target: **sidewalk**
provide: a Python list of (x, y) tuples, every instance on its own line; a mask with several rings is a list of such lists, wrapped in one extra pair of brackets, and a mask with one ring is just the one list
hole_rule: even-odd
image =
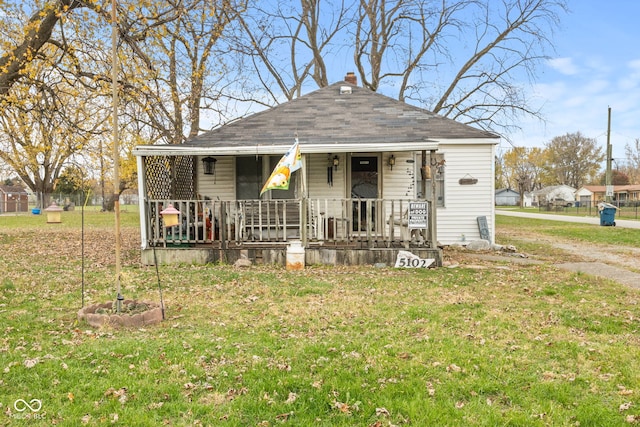
[[(520, 212), (498, 209), (495, 211), (496, 215), (501, 215), (517, 217), (541, 219), (548, 220), (570, 222), (599, 225), (601, 220), (597, 217), (573, 216), (569, 215), (562, 215)], [(615, 218), (616, 227), (640, 229), (640, 221), (619, 219)]]

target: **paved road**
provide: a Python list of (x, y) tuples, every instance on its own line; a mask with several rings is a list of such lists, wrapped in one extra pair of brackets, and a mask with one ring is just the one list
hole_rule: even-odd
[[(570, 222), (583, 223), (599, 225), (601, 220), (597, 217), (562, 215), (546, 214), (538, 213), (520, 212), (505, 210), (496, 210), (496, 215), (501, 215), (518, 217), (542, 219), (548, 220)], [(640, 229), (640, 221), (632, 220), (625, 220), (615, 218), (616, 227)]]

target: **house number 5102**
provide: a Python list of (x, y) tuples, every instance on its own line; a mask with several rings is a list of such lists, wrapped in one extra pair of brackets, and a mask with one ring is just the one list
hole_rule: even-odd
[(398, 255), (396, 261), (395, 268), (427, 268), (432, 265), (435, 260), (433, 259), (424, 259), (416, 257), (409, 257)]

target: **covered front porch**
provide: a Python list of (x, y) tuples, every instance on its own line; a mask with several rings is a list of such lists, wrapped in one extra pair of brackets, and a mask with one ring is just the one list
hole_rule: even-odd
[[(143, 262), (148, 264), (178, 262), (208, 262), (232, 263), (243, 257), (255, 262), (285, 264), (287, 247), (294, 245), (303, 248), (307, 264), (393, 264), (399, 250), (410, 250), (421, 257), (436, 259), (436, 266), (441, 264), (440, 251), (432, 242), (429, 224), (430, 202), (422, 200), (339, 198), (305, 198), (274, 200), (147, 199), (143, 206), (145, 228), (143, 232)], [(167, 227), (161, 212), (170, 205), (180, 212), (176, 225)], [(410, 218), (410, 207), (419, 214)]]

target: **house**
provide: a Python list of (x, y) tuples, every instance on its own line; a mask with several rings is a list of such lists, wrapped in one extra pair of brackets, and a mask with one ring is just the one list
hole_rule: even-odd
[(28, 212), (28, 200), (29, 196), (26, 190), (20, 186), (8, 185), (0, 185), (0, 213), (13, 212)]
[(495, 195), (495, 204), (498, 206), (519, 206), (520, 202), (520, 194), (516, 191), (509, 188), (505, 188), (496, 190)]
[[(640, 185), (616, 185), (612, 186), (611, 201), (619, 205), (633, 205), (640, 204)], [(597, 206), (598, 203), (606, 200), (606, 186), (602, 185), (585, 185), (576, 191), (576, 198), (580, 203), (580, 205), (588, 207), (593, 206)]]
[[(499, 138), (494, 134), (468, 126), (357, 86), (354, 75), (350, 72), (345, 80), (199, 135), (180, 145), (149, 145), (136, 147), (139, 187), (143, 261), (147, 263), (179, 261), (186, 262), (233, 261), (243, 256), (266, 263), (283, 263), (288, 249), (295, 245), (303, 247), (306, 264), (342, 264), (393, 263), (399, 250), (407, 250), (422, 258), (440, 259), (439, 246), (480, 238), (480, 228), (489, 240), (494, 241), (494, 150)], [(271, 190), (261, 196), (260, 190), (277, 163), (297, 138), (302, 156), (302, 168), (291, 174), (289, 190)], [(178, 225), (164, 227), (162, 212), (170, 204), (181, 212)]]
[(575, 201), (575, 194), (576, 190), (572, 187), (563, 184), (563, 185), (548, 186), (532, 192), (533, 204), (535, 206), (547, 206), (557, 201), (563, 201), (568, 204)]

